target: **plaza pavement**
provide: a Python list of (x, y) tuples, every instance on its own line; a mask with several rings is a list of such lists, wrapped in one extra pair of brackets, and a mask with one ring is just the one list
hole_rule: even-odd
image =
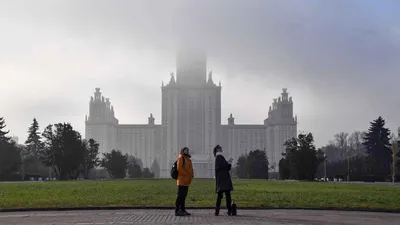
[(378, 225), (389, 225), (400, 224), (400, 214), (386, 213), (357, 212), (324, 211), (308, 210), (239, 210), (239, 215), (235, 217), (230, 217), (226, 215), (214, 216), (212, 210), (192, 210), (192, 216), (184, 217), (174, 217), (172, 210), (103, 210), (101, 211), (70, 211), (36, 212), (24, 212), (0, 213), (0, 224), (3, 225), (84, 225), (116, 225), (139, 224), (153, 225), (158, 224), (191, 224), (202, 225), (206, 224), (227, 225), (261, 224), (270, 225), (310, 225), (322, 224), (343, 225)]

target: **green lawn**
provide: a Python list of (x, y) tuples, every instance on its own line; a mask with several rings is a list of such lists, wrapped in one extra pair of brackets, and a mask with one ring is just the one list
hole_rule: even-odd
[[(176, 195), (176, 188), (174, 179), (166, 180), (137, 180), (115, 181), (79, 181), (57, 182), (17, 183), (0, 183), (0, 208), (34, 208), (108, 206), (173, 206)], [(231, 195), (237, 203), (238, 207), (269, 207), (289, 208), (306, 207), (317, 208), (321, 207), (370, 209), (383, 210), (381, 209), (400, 210), (400, 187), (373, 185), (343, 184), (296, 182), (275, 182), (259, 180), (234, 180), (234, 191)], [(202, 206), (213, 207), (215, 200), (215, 180), (195, 180), (189, 190), (187, 201), (187, 206)]]

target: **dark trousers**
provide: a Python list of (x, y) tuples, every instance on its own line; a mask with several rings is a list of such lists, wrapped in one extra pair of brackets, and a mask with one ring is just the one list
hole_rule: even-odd
[(175, 210), (176, 212), (180, 210), (183, 211), (185, 211), (186, 210), (185, 205), (185, 203), (188, 191), (189, 186), (178, 186), (178, 190), (176, 202), (175, 206)]
[(221, 204), (221, 200), (223, 199), (223, 194), (225, 193), (226, 201), (226, 206), (228, 210), (228, 212), (231, 212), (231, 195), (230, 191), (226, 191), (226, 192), (218, 192), (218, 194), (216, 204), (216, 211), (219, 212)]

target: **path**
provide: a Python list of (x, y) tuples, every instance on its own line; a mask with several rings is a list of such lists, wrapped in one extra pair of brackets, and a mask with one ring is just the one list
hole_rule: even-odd
[(223, 215), (217, 217), (213, 215), (213, 210), (192, 210), (192, 216), (188, 217), (175, 217), (171, 211), (163, 210), (111, 210), (109, 211), (77, 211), (55, 212), (30, 212), (8, 213), (0, 213), (0, 224), (3, 225), (62, 225), (116, 225), (139, 224), (153, 225), (158, 224), (192, 224), (201, 225), (205, 224), (228, 225), (256, 224), (275, 225), (281, 224), (290, 225), (311, 225), (322, 224), (326, 225), (330, 224), (335, 225), (354, 225), (358, 224), (367, 225), (391, 225), (400, 223), (400, 214), (373, 213), (365, 212), (348, 212), (326, 211), (283, 210), (241, 210), (239, 216), (235, 217), (230, 217)]

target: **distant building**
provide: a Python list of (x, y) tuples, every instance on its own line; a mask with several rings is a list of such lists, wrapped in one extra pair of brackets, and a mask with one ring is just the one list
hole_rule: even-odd
[[(172, 72), (169, 83), (161, 86), (162, 94), (162, 122), (158, 125), (154, 123), (155, 119), (151, 113), (146, 124), (120, 124), (115, 115), (114, 109), (108, 98), (103, 97), (99, 87), (95, 89), (94, 97), (91, 97), (89, 108), (89, 116), (86, 116), (86, 138), (92, 138), (99, 142), (101, 152), (107, 152), (113, 149), (117, 149), (140, 158), (144, 167), (159, 168), (159, 171), (153, 171), (157, 177), (165, 178), (170, 176), (170, 168), (175, 161), (181, 148), (186, 146), (190, 148), (196, 177), (203, 178), (212, 178), (214, 174), (214, 161), (212, 150), (215, 145), (220, 144), (224, 149), (225, 155), (232, 158), (236, 161), (240, 155), (252, 150), (258, 149), (266, 151), (270, 164), (277, 167), (284, 149), (283, 145), (286, 140), (297, 135), (297, 119), (293, 117), (293, 102), (285, 88), (280, 97), (274, 100), (272, 105), (269, 109), (268, 116), (263, 123), (255, 125), (243, 125), (235, 124), (235, 119), (231, 113), (227, 125), (221, 125), (221, 82), (217, 86), (213, 80), (211, 72), (207, 75), (206, 55), (189, 52), (181, 52), (177, 58), (177, 66), (176, 77)], [(254, 110), (257, 106), (252, 109), (243, 110)]]

